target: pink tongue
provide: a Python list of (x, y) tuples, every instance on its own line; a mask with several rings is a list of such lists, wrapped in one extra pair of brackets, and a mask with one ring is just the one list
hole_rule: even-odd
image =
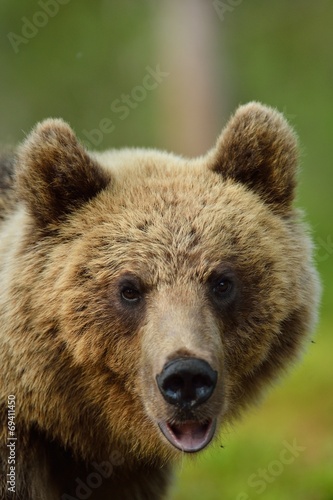
[(203, 423), (193, 421), (189, 421), (181, 423), (173, 424), (166, 422), (161, 422), (158, 424), (162, 432), (169, 442), (178, 449), (184, 452), (191, 453), (199, 451), (205, 447), (210, 442), (214, 435), (216, 426), (216, 419)]
[(175, 444), (180, 448), (187, 452), (196, 451), (200, 449), (206, 445), (208, 440), (208, 435), (209, 424), (202, 424), (195, 422), (186, 422), (186, 423), (174, 425), (169, 425), (170, 434), (174, 437)]
[(186, 448), (190, 448), (195, 447), (202, 442), (205, 437), (207, 430), (207, 425), (204, 425), (193, 422), (187, 422), (189, 423), (179, 424), (176, 426), (170, 426), (173, 433), (179, 442)]

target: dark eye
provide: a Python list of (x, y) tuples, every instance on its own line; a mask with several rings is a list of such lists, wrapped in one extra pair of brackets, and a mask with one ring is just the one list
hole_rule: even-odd
[(121, 293), (121, 297), (127, 302), (132, 303), (136, 303), (140, 301), (141, 299), (141, 295), (140, 291), (133, 287), (127, 286), (122, 288)]
[(218, 284), (214, 286), (213, 291), (216, 295), (225, 295), (232, 291), (232, 284), (230, 280), (226, 278), (223, 278), (222, 280), (217, 283)]
[(233, 288), (233, 284), (231, 280), (227, 278), (221, 278), (221, 279), (217, 281), (213, 289), (214, 294), (219, 298), (224, 298), (229, 296)]
[(233, 266), (225, 262), (223, 262), (212, 271), (207, 281), (209, 297), (216, 307), (219, 312), (223, 312), (226, 308), (230, 312), (232, 308), (236, 308), (240, 295), (240, 282)]

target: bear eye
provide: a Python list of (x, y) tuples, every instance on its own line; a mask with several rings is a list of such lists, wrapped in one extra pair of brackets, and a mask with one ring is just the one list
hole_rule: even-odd
[(141, 298), (141, 294), (140, 291), (133, 287), (127, 286), (126, 286), (121, 289), (121, 297), (127, 302), (131, 303), (135, 303), (139, 302)]
[(213, 291), (216, 296), (222, 298), (228, 296), (231, 292), (233, 288), (233, 284), (230, 279), (226, 278), (221, 278), (213, 288)]
[(234, 303), (239, 291), (239, 281), (236, 274), (232, 268), (224, 264), (217, 267), (212, 273), (208, 281), (209, 287), (209, 293), (211, 298), (215, 304), (219, 309), (221, 308), (227, 307)]
[(142, 302), (145, 297), (146, 287), (139, 278), (133, 275), (129, 274), (125, 274), (120, 277), (118, 284), (118, 295), (119, 299), (124, 306), (134, 306), (138, 305)]

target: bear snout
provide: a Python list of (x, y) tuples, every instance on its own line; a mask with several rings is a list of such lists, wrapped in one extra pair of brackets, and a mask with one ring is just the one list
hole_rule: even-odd
[(207, 361), (200, 359), (191, 357), (174, 359), (166, 363), (160, 374), (156, 376), (157, 385), (165, 401), (181, 410), (191, 410), (199, 406), (208, 400), (212, 395), (216, 386), (217, 380), (217, 372), (213, 370)]

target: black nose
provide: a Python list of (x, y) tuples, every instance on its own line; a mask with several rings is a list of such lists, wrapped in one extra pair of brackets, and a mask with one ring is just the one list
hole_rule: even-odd
[(158, 386), (165, 400), (169, 403), (184, 408), (192, 408), (201, 404), (210, 398), (216, 385), (217, 379), (217, 374), (206, 361), (195, 358), (178, 358), (167, 363), (160, 374), (156, 377)]

